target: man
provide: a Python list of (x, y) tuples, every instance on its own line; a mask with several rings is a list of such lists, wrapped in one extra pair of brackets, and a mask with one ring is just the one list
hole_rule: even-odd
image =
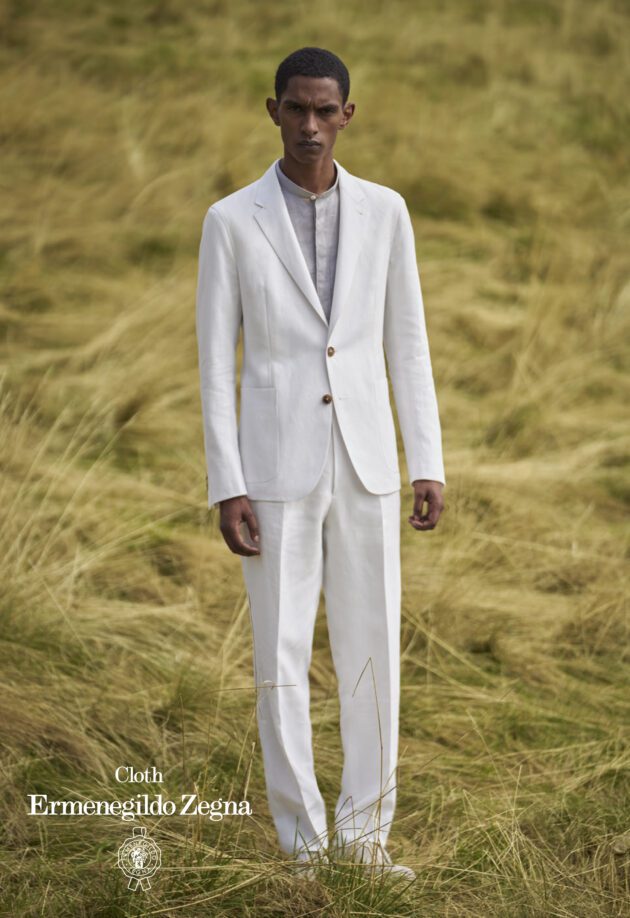
[[(206, 212), (201, 239), (196, 313), (209, 506), (220, 505), (220, 529), (229, 549), (241, 556), (252, 621), (258, 722), (269, 804), (282, 850), (303, 862), (326, 860), (326, 853), (413, 879), (413, 870), (393, 863), (385, 847), (395, 807), (399, 701), (400, 557), (400, 471), (385, 359), (391, 376), (414, 499), (408, 522), (420, 532), (435, 528), (443, 508), (444, 472), (439, 419), (410, 217), (404, 200), (395, 190), (351, 175), (332, 155), (337, 133), (350, 123), (356, 106), (348, 101), (350, 75), (339, 58), (327, 50), (309, 47), (293, 52), (278, 66), (274, 98), (266, 99), (267, 111), (280, 130), (285, 153), (259, 179), (216, 202)], [(315, 777), (309, 704), (309, 671), (316, 614), (322, 588), (339, 691), (344, 766), (333, 837), (329, 845), (325, 808)], [(243, 337), (239, 422), (236, 409), (236, 351), (241, 324)]]

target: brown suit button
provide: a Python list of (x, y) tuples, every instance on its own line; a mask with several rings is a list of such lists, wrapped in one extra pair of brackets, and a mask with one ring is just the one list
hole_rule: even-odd
[(322, 401), (326, 403), (330, 403), (332, 400), (332, 395), (328, 393), (323, 396)]
[(329, 356), (333, 356), (335, 352), (335, 350), (334, 346), (329, 346), (327, 350), (328, 357)]

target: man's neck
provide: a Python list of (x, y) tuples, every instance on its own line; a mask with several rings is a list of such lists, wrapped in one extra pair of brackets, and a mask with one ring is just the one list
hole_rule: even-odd
[(285, 150), (283, 158), (278, 162), (283, 173), (296, 184), (314, 194), (320, 194), (326, 191), (334, 184), (336, 177), (335, 165), (331, 154), (326, 158), (310, 164), (303, 164), (288, 155)]

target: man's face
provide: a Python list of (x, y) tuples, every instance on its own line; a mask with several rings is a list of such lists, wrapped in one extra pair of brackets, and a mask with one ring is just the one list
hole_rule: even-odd
[(354, 112), (354, 102), (343, 106), (339, 83), (333, 78), (323, 78), (300, 76), (292, 76), (279, 101), (267, 98), (267, 108), (273, 120), (280, 128), (285, 152), (301, 163), (312, 163), (331, 154), (339, 130), (344, 128)]

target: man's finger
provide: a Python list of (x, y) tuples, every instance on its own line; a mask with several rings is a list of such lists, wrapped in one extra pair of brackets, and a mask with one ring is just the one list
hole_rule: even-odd
[(419, 530), (423, 530), (434, 529), (435, 523), (431, 521), (427, 515), (420, 517), (414, 515), (407, 518), (413, 527)]
[(256, 555), (260, 554), (260, 550), (257, 546), (248, 544), (242, 537), (240, 531), (240, 523), (231, 525), (223, 532), (224, 539), (232, 552), (239, 555), (248, 556)]
[(423, 508), (426, 501), (428, 504), (429, 495), (422, 493), (416, 493), (415, 498), (412, 516), (417, 521), (427, 521), (427, 514), (423, 514)]
[(434, 499), (429, 501), (429, 511), (427, 515), (429, 520), (434, 527), (436, 525), (440, 517), (443, 508), (443, 504), (435, 496)]
[(260, 553), (260, 549), (255, 545), (250, 544), (244, 540), (240, 530), (242, 519), (238, 516), (231, 516), (221, 522), (220, 528), (225, 542), (233, 553), (246, 556), (257, 555)]
[(259, 531), (256, 517), (251, 507), (248, 510), (244, 511), (243, 517), (247, 525), (251, 539), (258, 544), (259, 540)]
[[(434, 529), (437, 524), (443, 508), (443, 503), (439, 494), (430, 488), (425, 491), (416, 491), (415, 497), (413, 514), (408, 519), (409, 522), (416, 530), (423, 531)], [(426, 499), (428, 507), (427, 513), (423, 514), (422, 509)]]

